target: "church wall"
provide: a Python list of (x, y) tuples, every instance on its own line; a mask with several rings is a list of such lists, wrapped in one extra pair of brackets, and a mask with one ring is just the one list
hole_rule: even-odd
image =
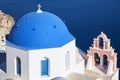
[[(29, 80), (28, 75), (29, 77), (29, 72), (28, 69), (29, 71), (29, 67), (28, 64), (29, 66), (28, 59), (28, 54), (27, 53), (29, 52), (19, 49), (18, 49), (14, 47), (7, 46), (7, 73), (8, 77), (13, 78), (13, 79), (16, 78), (20, 78), (22, 80)], [(16, 70), (17, 72), (16, 67), (16, 57), (19, 57), (21, 61), (21, 76), (17, 74)]]
[[(29, 71), (30, 75), (29, 78), (30, 76), (29, 80), (36, 80), (47, 79), (51, 79), (55, 77), (61, 76), (65, 76), (65, 70), (66, 72), (65, 65), (65, 55), (69, 50), (70, 54), (70, 63), (71, 61), (70, 66), (71, 67), (75, 66), (75, 48), (74, 50), (75, 46), (75, 41), (71, 41), (71, 42), (62, 47), (54, 48), (45, 49), (35, 50), (30, 50), (29, 53)], [(41, 77), (41, 67), (40, 62), (44, 57), (48, 59), (49, 61), (49, 76), (45, 76)]]
[(79, 73), (84, 74), (85, 68), (85, 63), (84, 59), (80, 59), (80, 62), (78, 63), (73, 71), (77, 73)]
[(4, 80), (8, 77), (4, 71), (0, 70), (0, 80)]

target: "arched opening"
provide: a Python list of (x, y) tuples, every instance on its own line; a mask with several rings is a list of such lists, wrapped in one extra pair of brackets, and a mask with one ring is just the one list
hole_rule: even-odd
[(100, 65), (100, 58), (97, 52), (96, 54), (95, 52), (94, 57), (95, 61), (95, 65)]
[(104, 42), (102, 37), (100, 37), (99, 40), (99, 48), (103, 49), (103, 44)]
[(70, 53), (68, 51), (65, 56), (65, 67), (67, 71), (70, 67)]
[(109, 65), (108, 64), (107, 58), (108, 59), (107, 55), (103, 55), (103, 65), (105, 66)]
[(43, 58), (41, 61), (41, 76), (48, 76), (49, 74), (49, 62), (48, 58)]
[(21, 77), (21, 61), (19, 57), (17, 57), (16, 60), (16, 67), (17, 75), (20, 75)]

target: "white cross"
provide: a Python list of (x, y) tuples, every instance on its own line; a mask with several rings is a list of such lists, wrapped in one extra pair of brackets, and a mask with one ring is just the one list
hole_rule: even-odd
[(42, 13), (41, 6), (42, 5), (38, 4), (38, 8), (37, 13)]
[(42, 5), (38, 4), (38, 10), (40, 10), (41, 6)]

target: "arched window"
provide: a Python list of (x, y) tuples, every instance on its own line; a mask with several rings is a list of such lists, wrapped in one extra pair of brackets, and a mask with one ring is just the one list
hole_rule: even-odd
[(41, 76), (48, 76), (49, 74), (48, 75), (49, 71), (48, 73), (49, 67), (49, 62), (47, 58), (43, 58), (41, 61)]
[(65, 67), (67, 71), (70, 67), (70, 53), (68, 51), (65, 56)]
[(16, 60), (16, 69), (17, 73), (16, 71), (17, 75), (19, 75), (21, 76), (21, 61), (19, 57), (17, 57)]
[(107, 58), (108, 59), (107, 55), (103, 55), (103, 62), (104, 66), (107, 66), (108, 64)]
[(95, 52), (94, 57), (96, 66), (97, 65), (101, 64), (100, 63), (100, 58), (97, 52), (96, 54)]
[(99, 40), (99, 46), (102, 50), (103, 49), (103, 45), (104, 41), (103, 43), (103, 38), (100, 37)]

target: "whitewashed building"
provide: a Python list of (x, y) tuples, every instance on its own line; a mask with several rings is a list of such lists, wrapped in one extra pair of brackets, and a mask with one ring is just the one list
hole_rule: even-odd
[[(37, 11), (35, 12), (31, 12), (25, 15), (15, 24), (10, 33), (7, 37), (6, 44), (6, 49), (5, 53), (1, 53), (0, 58), (1, 56), (0, 69), (0, 80), (55, 80), (59, 78), (57, 77), (63, 77), (69, 80), (105, 80), (104, 78), (100, 79), (99, 78), (99, 77), (94, 76), (90, 76), (86, 73), (87, 69), (85, 68), (86, 60), (86, 55), (80, 50), (76, 47), (76, 39), (71, 35), (63, 21), (58, 17), (55, 15), (51, 13), (42, 11), (39, 6)], [(118, 75), (114, 76), (115, 72), (108, 76), (114, 75), (111, 77), (115, 77), (114, 79), (118, 80)], [(117, 75), (118, 72), (115, 71)], [(113, 80), (112, 78), (108, 80)]]

